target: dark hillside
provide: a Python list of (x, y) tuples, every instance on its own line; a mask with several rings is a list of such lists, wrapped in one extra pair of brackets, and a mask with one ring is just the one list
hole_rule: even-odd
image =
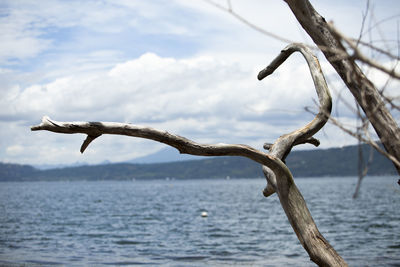
[[(64, 180), (87, 180), (91, 181), (104, 180), (160, 179), (171, 178), (177, 179), (210, 178), (223, 178), (227, 177), (236, 178), (262, 177), (263, 175), (260, 165), (246, 158), (238, 157), (214, 157), (214, 158), (164, 163), (141, 164), (123, 163), (73, 167), (44, 170), (39, 170), (27, 165), (10, 164), (0, 163), (0, 181), (30, 181), (45, 180), (49, 181)], [(322, 150), (298, 151), (294, 151), (287, 157), (287, 164), (295, 177), (336, 176), (356, 176), (358, 165), (358, 146), (348, 146), (341, 148), (334, 148)], [(374, 159), (369, 169), (368, 175), (396, 175), (395, 169), (389, 160), (377, 152), (374, 152)], [(369, 146), (363, 146), (364, 150), (365, 158), (367, 158), (369, 153)]]

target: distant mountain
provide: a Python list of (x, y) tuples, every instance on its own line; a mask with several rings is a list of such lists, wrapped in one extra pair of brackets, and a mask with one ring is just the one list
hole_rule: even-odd
[[(347, 176), (358, 175), (358, 145), (348, 146), (340, 148), (320, 149), (308, 151), (294, 151), (290, 153), (286, 161), (286, 163), (294, 176), (302, 177), (315, 176)], [(375, 150), (373, 150), (373, 160), (368, 170), (368, 175), (396, 175), (397, 173), (391, 161)], [(364, 162), (368, 159), (371, 147), (367, 145), (362, 145)]]
[[(39, 170), (27, 165), (10, 164), (0, 163), (0, 181), (32, 181), (45, 180), (49, 181), (68, 180), (121, 180), (144, 179), (159, 179), (172, 178), (179, 179), (202, 178), (223, 178), (228, 177), (235, 178), (258, 177), (263, 176), (260, 164), (246, 158), (238, 157), (215, 157), (203, 159), (161, 163), (150, 163), (144, 164), (134, 163), (122, 163), (72, 167), (44, 170)], [(341, 148), (321, 149), (306, 151), (293, 151), (288, 157), (286, 162), (295, 177), (340, 176), (353, 176), (357, 175), (358, 161), (358, 146), (348, 146)], [(374, 157), (368, 173), (370, 175), (396, 175), (397, 173), (392, 163), (378, 152), (374, 151)], [(370, 148), (364, 144), (363, 149), (367, 155)]]
[(23, 165), (7, 163), (0, 163), (0, 181), (26, 181), (30, 180), (35, 177), (36, 173), (40, 171), (38, 170), (33, 167), (29, 165)]
[(206, 157), (202, 157), (185, 154), (180, 154), (178, 150), (174, 148), (170, 147), (165, 147), (167, 148), (162, 149), (159, 151), (146, 156), (140, 157), (127, 161), (127, 163), (156, 163), (175, 162), (179, 161), (196, 160), (201, 159)]

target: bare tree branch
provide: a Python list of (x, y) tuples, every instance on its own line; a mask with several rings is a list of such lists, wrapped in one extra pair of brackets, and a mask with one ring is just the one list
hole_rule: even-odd
[(361, 140), (359, 140), (358, 149), (359, 154), (358, 157), (358, 178), (356, 187), (355, 191), (353, 195), (353, 198), (357, 198), (358, 197), (361, 186), (362, 181), (367, 174), (369, 167), (373, 160), (373, 152), (374, 148), (372, 146), (368, 147), (370, 148), (369, 158), (368, 156), (368, 161), (364, 164), (363, 152)]
[(266, 30), (264, 28), (260, 27), (255, 24), (252, 23), (246, 19), (238, 13), (233, 10), (232, 6), (231, 1), (227, 1), (228, 7), (223, 6), (210, 0), (203, 0), (206, 2), (221, 10), (230, 14), (237, 19), (246, 25), (255, 30), (265, 35), (285, 43), (292, 43), (293, 41), (283, 37), (279, 35)]
[(263, 165), (263, 169), (268, 183), (263, 192), (266, 197), (276, 192), (291, 225), (301, 243), (310, 256), (311, 260), (322, 266), (348, 266), (319, 231), (308, 209), (304, 199), (294, 182), (292, 175), (283, 161), (294, 145), (305, 143), (318, 143), (312, 136), (322, 128), (328, 120), (332, 105), (330, 95), (323, 75), (317, 59), (306, 46), (299, 44), (293, 44), (286, 47), (266, 69), (269, 71), (262, 71), (259, 76), (261, 79), (272, 73), (286, 59), (295, 51), (301, 52), (308, 63), (320, 103), (320, 111), (310, 123), (294, 132), (281, 136), (270, 148), (269, 155), (245, 145), (219, 144), (200, 144), (183, 137), (152, 128), (123, 123), (107, 122), (60, 122), (54, 121), (47, 117), (43, 117), (41, 124), (31, 127), (31, 131), (45, 130), (67, 134), (80, 133), (88, 135), (81, 148), (81, 153), (96, 138), (103, 134), (109, 134), (124, 135), (149, 139), (160, 142), (174, 147), (183, 153), (206, 156), (243, 156), (251, 159)]
[(124, 123), (108, 122), (60, 122), (51, 120), (48, 116), (44, 116), (40, 125), (30, 127), (32, 131), (45, 130), (57, 133), (72, 134), (80, 133), (88, 136), (82, 145), (81, 152), (83, 152), (90, 142), (101, 135), (106, 134), (123, 135), (148, 139), (163, 143), (178, 149), (180, 153), (204, 156), (240, 156), (247, 157), (259, 163), (267, 166), (274, 170), (283, 169), (278, 172), (287, 172), (287, 175), (291, 176), (290, 172), (282, 161), (258, 150), (246, 145), (222, 144), (200, 144), (186, 138), (153, 128)]
[(332, 25), (334, 24), (328, 24), (331, 31), (336, 35), (339, 40), (342, 40), (348, 44), (353, 51), (352, 55), (348, 56), (354, 60), (358, 60), (364, 63), (385, 73), (391, 77), (398, 79), (400, 79), (400, 73), (396, 73), (395, 68), (390, 69), (374, 61), (370, 58), (364, 55), (360, 50), (357, 45), (358, 41), (354, 42), (352, 39), (348, 38), (337, 29)]
[(366, 138), (347, 128), (341, 123), (336, 119), (332, 117), (330, 117), (329, 122), (340, 128), (342, 131), (352, 136), (361, 141), (370, 145), (374, 148), (380, 153), (391, 160), (395, 165), (398, 168), (400, 168), (400, 161), (399, 161), (393, 156), (380, 147), (372, 138)]
[[(385, 73), (393, 77), (400, 80), (400, 74), (395, 71), (395, 67), (390, 69), (374, 61), (363, 54), (357, 46), (359, 43), (370, 48), (395, 60), (399, 60), (400, 56), (395, 56), (384, 50), (376, 47), (369, 43), (361, 41), (362, 31), (358, 39), (354, 39), (348, 38), (344, 35), (338, 36), (339, 32), (331, 27), (322, 16), (318, 14), (308, 0), (284, 0), (289, 6), (302, 26), (313, 40), (318, 47), (325, 55), (327, 59), (335, 69), (366, 114), (369, 120), (373, 126), (386, 150), (388, 155), (393, 155), (388, 159), (395, 159), (398, 163), (400, 160), (400, 132), (397, 124), (393, 117), (385, 106), (385, 102), (395, 109), (399, 109), (399, 106), (394, 103), (392, 99), (379, 92), (375, 86), (363, 73), (354, 60), (358, 60)], [(233, 10), (230, 0), (227, 8), (210, 0), (203, 0), (206, 2), (228, 13), (251, 28), (265, 35), (289, 44), (291, 41), (278, 35), (264, 29), (250, 22)], [(341, 42), (345, 37), (345, 42), (354, 50), (351, 56)], [(363, 18), (363, 27), (369, 8), (369, 4), (367, 1), (367, 10)], [(400, 174), (400, 166), (394, 161), (395, 168)], [(315, 46), (305, 45), (313, 50)], [(382, 21), (375, 24), (375, 28)], [(371, 26), (367, 31), (371, 31)], [(392, 17), (386, 19), (392, 19)]]
[[(372, 162), (373, 158), (373, 152), (374, 148), (370, 145), (370, 154), (367, 162), (365, 164), (364, 160), (362, 142), (358, 137), (358, 179), (355, 191), (353, 195), (353, 199), (358, 197), (361, 186), (362, 181), (367, 174), (369, 167)], [(356, 133), (358, 136), (362, 136), (363, 132), (367, 133), (368, 131), (369, 123), (367, 119), (363, 116), (361, 114), (360, 107), (357, 102), (356, 104), (358, 117), (361, 125), (357, 127)]]
[(275, 144), (281, 140), (288, 144), (279, 143), (280, 151), (274, 150), (274, 146), (271, 148), (274, 155), (284, 160), (286, 156), (294, 145), (301, 143), (310, 142), (310, 138), (324, 126), (328, 119), (332, 106), (331, 96), (317, 58), (312, 53), (308, 47), (302, 44), (295, 43), (287, 46), (281, 52), (269, 65), (258, 74), (258, 79), (261, 80), (270, 75), (293, 53), (297, 51), (301, 53), (307, 61), (314, 84), (319, 100), (319, 112), (312, 121), (303, 127), (289, 134), (280, 137)]
[[(284, 0), (288, 5), (299, 22), (305, 30), (324, 54), (326, 58), (334, 68), (362, 108), (368, 119), (371, 123), (387, 152), (391, 155), (390, 159), (395, 158), (397, 162), (400, 161), (400, 130), (396, 121), (385, 105), (384, 100), (375, 86), (364, 74), (351, 56), (347, 52), (340, 40), (323, 17), (317, 12), (308, 0)], [(396, 168), (398, 173), (400, 173), (400, 167), (392, 160)], [(337, 58), (339, 53), (341, 58)]]
[(376, 46), (375, 46), (370, 42), (365, 42), (361, 40), (357, 40), (353, 38), (348, 38), (349, 40), (353, 42), (357, 42), (359, 44), (369, 48), (376, 51), (381, 54), (386, 56), (391, 59), (398, 61), (400, 61), (400, 57), (396, 55), (394, 55), (388, 51), (380, 48)]
[[(315, 224), (302, 196), (292, 180), (281, 176), (272, 169), (267, 166), (263, 166), (263, 171), (267, 180), (267, 185), (263, 191), (264, 196), (268, 197), (275, 192), (278, 194), (281, 204), (286, 213), (289, 220), (301, 243), (308, 253), (311, 260), (321, 266), (347, 266), (346, 262), (339, 255), (322, 235)], [(283, 162), (295, 144), (310, 142), (317, 144), (316, 140), (312, 136), (320, 130), (325, 125), (329, 118), (332, 106), (331, 97), (323, 74), (317, 58), (312, 53), (308, 47), (302, 44), (295, 44), (287, 45), (281, 52), (268, 66), (259, 73), (258, 78), (260, 80), (270, 75), (294, 52), (300, 52), (304, 57), (309, 67), (310, 71), (319, 100), (319, 112), (312, 121), (303, 127), (288, 134), (283, 135), (272, 145), (265, 144), (265, 147), (270, 151), (269, 155), (280, 158)], [(295, 210), (291, 207), (296, 206)]]

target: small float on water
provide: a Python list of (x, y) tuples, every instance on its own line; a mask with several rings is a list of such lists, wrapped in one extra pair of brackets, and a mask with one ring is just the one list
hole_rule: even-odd
[(202, 211), (204, 212), (201, 212), (201, 217), (208, 217), (208, 213), (206, 211)]

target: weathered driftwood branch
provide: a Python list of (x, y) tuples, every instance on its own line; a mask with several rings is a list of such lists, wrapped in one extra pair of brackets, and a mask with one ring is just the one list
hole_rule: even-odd
[(264, 193), (266, 197), (276, 192), (289, 221), (301, 243), (310, 256), (311, 260), (322, 266), (347, 266), (344, 261), (324, 238), (317, 228), (302, 196), (294, 182), (292, 175), (289, 170), (283, 162), (293, 146), (305, 143), (318, 145), (319, 141), (312, 137), (317, 132), (324, 126), (329, 117), (331, 106), (331, 98), (325, 80), (318, 62), (307, 47), (300, 44), (292, 44), (285, 48), (271, 64), (264, 70), (260, 72), (259, 80), (270, 74), (286, 60), (293, 52), (298, 51), (302, 53), (308, 63), (320, 103), (319, 112), (312, 121), (305, 126), (291, 133), (283, 135), (273, 144), (264, 146), (269, 150), (269, 155), (246, 145), (218, 144), (200, 144), (180, 136), (152, 128), (123, 123), (105, 122), (60, 122), (54, 121), (47, 117), (43, 117), (41, 124), (31, 128), (32, 131), (47, 130), (52, 132), (69, 134), (80, 133), (88, 135), (81, 147), (82, 153), (92, 141), (103, 134), (109, 134), (124, 135), (149, 139), (169, 145), (176, 148), (182, 153), (205, 156), (244, 156), (262, 164), (268, 183)]
[(331, 97), (323, 74), (317, 58), (312, 54), (311, 50), (302, 44), (295, 43), (289, 45), (281, 51), (281, 53), (264, 69), (258, 74), (258, 79), (261, 80), (274, 72), (292, 53), (297, 51), (301, 53), (307, 61), (314, 84), (318, 97), (320, 106), (318, 113), (312, 121), (305, 126), (291, 133), (281, 136), (275, 143), (273, 147), (279, 147), (279, 152), (274, 152), (280, 159), (295, 145), (303, 143), (311, 143), (315, 144), (315, 138), (311, 137), (320, 130), (327, 122), (332, 106)]
[[(281, 176), (272, 169), (267, 166), (263, 166), (263, 170), (268, 182), (266, 187), (263, 192), (266, 197), (276, 192), (278, 195), (282, 206), (299, 240), (309, 255), (311, 260), (321, 266), (347, 266), (345, 262), (322, 235), (319, 231), (314, 221), (300, 192), (294, 182), (292, 176)], [(275, 158), (280, 158), (283, 162), (294, 145), (305, 143), (319, 144), (316, 139), (311, 137), (316, 133), (325, 125), (329, 118), (332, 105), (330, 93), (320, 66), (317, 59), (307, 47), (301, 44), (291, 44), (286, 47), (266, 68), (259, 73), (258, 79), (262, 79), (273, 73), (292, 53), (297, 51), (301, 53), (307, 61), (318, 97), (319, 101), (319, 112), (312, 121), (305, 126), (291, 133), (283, 135), (272, 145), (265, 146), (270, 150), (269, 154)]]
[(281, 160), (246, 145), (236, 144), (200, 144), (186, 138), (153, 128), (124, 123), (110, 122), (60, 122), (52, 120), (48, 117), (44, 116), (40, 125), (31, 127), (31, 131), (45, 130), (58, 133), (71, 134), (80, 133), (88, 135), (83, 143), (80, 152), (81, 150), (82, 154), (91, 141), (104, 134), (123, 135), (148, 139), (160, 142), (176, 148), (181, 154), (189, 154), (201, 156), (241, 156), (249, 158), (259, 163), (267, 166), (279, 172), (285, 172), (290, 176), (290, 172), (286, 166)]
[[(270, 75), (294, 52), (299, 51), (304, 57), (308, 64), (319, 100), (320, 105), (318, 113), (312, 121), (305, 126), (291, 133), (283, 135), (273, 144), (264, 147), (270, 151), (269, 155), (272, 155), (285, 161), (286, 157), (290, 152), (293, 146), (305, 143), (309, 143), (319, 146), (319, 141), (312, 136), (324, 126), (329, 118), (332, 106), (331, 97), (322, 71), (317, 59), (307, 47), (301, 44), (295, 44), (297, 43), (289, 45), (264, 69), (258, 74), (258, 79), (261, 80)], [(267, 186), (263, 195), (268, 196), (274, 193), (273, 186)], [(263, 167), (267, 178), (271, 177), (271, 173)]]
[[(307, 47), (301, 44), (290, 44), (264, 69), (258, 74), (258, 79), (261, 80), (270, 75), (294, 52), (299, 51), (307, 61), (318, 96), (320, 104), (319, 112), (312, 121), (305, 126), (291, 133), (281, 136), (274, 144), (263, 147), (271, 151), (268, 153), (285, 161), (286, 157), (290, 152), (293, 146), (304, 143), (309, 143), (319, 146), (319, 141), (312, 137), (317, 132), (324, 126), (328, 119), (332, 106), (331, 97), (322, 71), (317, 59)], [(263, 170), (267, 178), (271, 185), (268, 184), (263, 193), (267, 197), (275, 192), (272, 173), (263, 166)]]

